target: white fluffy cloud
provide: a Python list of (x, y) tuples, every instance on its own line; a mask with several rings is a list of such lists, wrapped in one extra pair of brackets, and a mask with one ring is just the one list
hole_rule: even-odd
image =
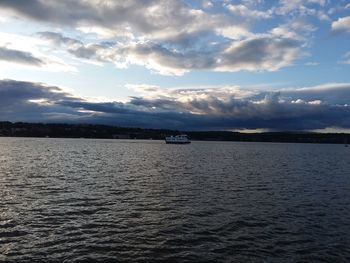
[(332, 30), (335, 31), (341, 31), (350, 33), (350, 16), (346, 16), (348, 17), (343, 17), (333, 22), (332, 23)]

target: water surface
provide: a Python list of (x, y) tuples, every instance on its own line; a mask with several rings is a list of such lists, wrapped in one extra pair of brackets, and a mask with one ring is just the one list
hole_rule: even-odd
[(339, 145), (218, 142), (194, 142), (189, 145), (168, 145), (160, 141), (0, 138), (0, 262), (7, 262), (333, 262), (350, 262), (350, 149)]

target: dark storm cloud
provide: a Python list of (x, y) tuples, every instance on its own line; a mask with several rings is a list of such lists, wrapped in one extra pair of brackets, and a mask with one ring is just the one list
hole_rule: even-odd
[(40, 83), (27, 82), (23, 81), (7, 80), (0, 80), (0, 108), (7, 104), (10, 105), (14, 103), (21, 103), (25, 102), (29, 100), (38, 99), (47, 99), (55, 101), (61, 99), (69, 97), (69, 94), (62, 92), (60, 88), (53, 86), (47, 86)]
[[(236, 99), (232, 98), (225, 102), (215, 98), (198, 99), (183, 103), (177, 103), (178, 111), (184, 111), (184, 114), (177, 114), (176, 119), (178, 125), (185, 129), (224, 129), (243, 128), (254, 129), (261, 128), (283, 130), (305, 130), (318, 129), (333, 126), (350, 127), (350, 107), (346, 106), (339, 106), (324, 104), (317, 104), (302, 102), (281, 101), (281, 95), (278, 93), (271, 93), (263, 100), (258, 102), (247, 99)], [(168, 103), (162, 99), (161, 101), (155, 100), (142, 100), (140, 97), (137, 101), (138, 106), (153, 107), (160, 106), (163, 110)], [(189, 110), (204, 113), (202, 114), (190, 114)], [(163, 113), (161, 115), (168, 119), (169, 112)], [(168, 104), (175, 104), (173, 100)]]
[(291, 90), (286, 90), (282, 91), (283, 95), (287, 96), (292, 99), (296, 100), (302, 97), (305, 100), (313, 101), (318, 100), (324, 101), (330, 104), (346, 104), (350, 105), (350, 85), (347, 83), (342, 83), (338, 84), (330, 84), (322, 85), (311, 88), (302, 88)]
[(5, 61), (15, 63), (30, 65), (37, 66), (41, 66), (46, 63), (42, 60), (33, 56), (30, 52), (26, 52), (12, 49), (9, 49), (5, 47), (0, 47), (0, 62), (1, 60)]
[(49, 120), (49, 115), (53, 116), (58, 115), (66, 117), (62, 121), (66, 120), (69, 121), (66, 116), (78, 116), (80, 115), (68, 108), (59, 106), (56, 103), (62, 100), (73, 100), (74, 98), (70, 94), (63, 92), (59, 87), (49, 86), (39, 83), (10, 80), (0, 80), (0, 116), (1, 120), (28, 121), (42, 121)]
[(133, 113), (134, 111), (126, 107), (127, 106), (122, 103), (116, 102), (111, 102), (97, 103), (79, 100), (71, 101), (66, 101), (66, 100), (58, 102), (58, 104), (63, 106), (77, 109), (81, 109), (89, 111), (98, 112), (96, 113), (116, 114), (124, 114)]
[[(320, 129), (334, 126), (344, 128), (350, 128), (350, 108), (348, 104), (341, 104), (343, 100), (350, 101), (350, 84), (331, 84), (310, 88), (282, 90), (274, 93), (256, 92), (247, 93), (243, 90), (231, 89), (170, 90), (166, 91), (154, 88), (146, 90), (154, 97), (134, 97), (128, 102), (98, 102), (88, 101), (68, 93), (57, 87), (37, 83), (9, 80), (0, 80), (0, 111), (2, 120), (29, 121), (87, 122), (139, 127), (204, 130), (227, 129), (255, 129), (259, 128), (281, 130), (305, 130)], [(161, 96), (156, 93), (160, 91), (164, 92)], [(338, 102), (335, 94), (340, 94)]]

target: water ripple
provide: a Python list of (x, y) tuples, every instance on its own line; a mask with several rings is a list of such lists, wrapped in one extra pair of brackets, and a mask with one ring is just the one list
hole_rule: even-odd
[(0, 138), (0, 258), (0, 262), (274, 262), (350, 262), (350, 168), (348, 148), (335, 145), (314, 145), (296, 144), (198, 142), (184, 146), (167, 145), (162, 142), (150, 141), (59, 139)]

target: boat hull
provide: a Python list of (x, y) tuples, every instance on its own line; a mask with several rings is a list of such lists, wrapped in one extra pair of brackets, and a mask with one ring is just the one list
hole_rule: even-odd
[(189, 141), (185, 142), (181, 142), (177, 141), (178, 142), (170, 141), (166, 141), (166, 144), (188, 144), (192, 143)]

